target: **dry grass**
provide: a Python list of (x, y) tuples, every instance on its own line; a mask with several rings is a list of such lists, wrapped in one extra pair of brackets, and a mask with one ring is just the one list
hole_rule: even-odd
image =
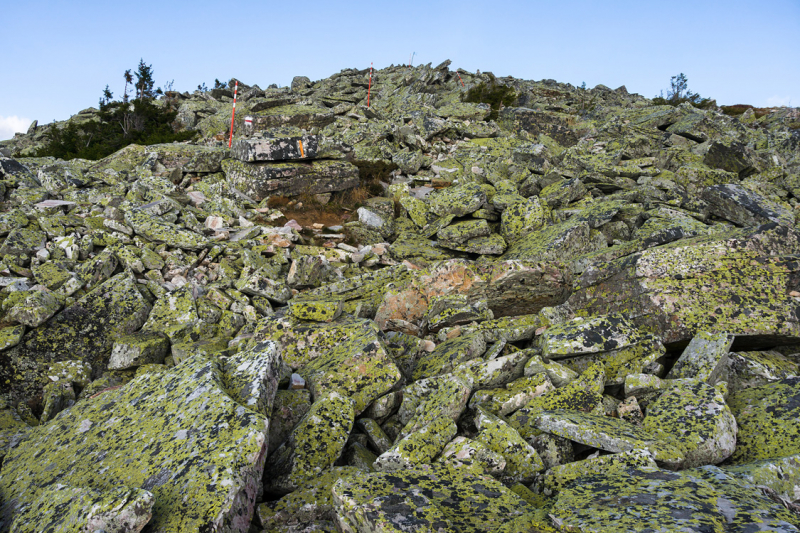
[(752, 109), (756, 117), (756, 118), (760, 118), (770, 113), (773, 108), (757, 108), (753, 106), (744, 104), (735, 104), (737, 105), (725, 106), (721, 106), (721, 109), (724, 114), (731, 116), (739, 116), (745, 113), (748, 109)]

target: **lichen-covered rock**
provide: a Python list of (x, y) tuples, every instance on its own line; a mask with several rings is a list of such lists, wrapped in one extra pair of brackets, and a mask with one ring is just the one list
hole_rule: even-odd
[(439, 216), (454, 215), (458, 217), (467, 215), (479, 209), (486, 201), (486, 194), (482, 188), (477, 184), (473, 183), (467, 183), (456, 186), (445, 188), (437, 191), (428, 198), (429, 207), (432, 212)]
[(267, 419), (233, 400), (226, 391), (225, 376), (219, 362), (195, 356), (166, 372), (142, 374), (126, 386), (106, 391), (94, 398), (81, 401), (45, 426), (40, 426), (29, 433), (25, 446), (15, 448), (6, 456), (0, 476), (0, 495), (4, 504), (1, 529), (7, 529), (21, 506), (31, 504), (42, 495), (42, 490), (54, 483), (105, 490), (121, 486), (149, 491), (156, 497), (149, 529), (159, 531), (213, 529), (244, 532), (248, 529), (266, 458)]
[(740, 391), (731, 395), (728, 401), (738, 426), (737, 446), (731, 458), (736, 465), (766, 459), (779, 458), (800, 453), (800, 427), (796, 422), (800, 412), (800, 378), (789, 378), (778, 382)]
[(480, 441), (469, 439), (465, 437), (456, 437), (447, 444), (438, 459), (441, 462), (447, 462), (457, 467), (465, 466), (478, 469), (478, 472), (485, 473), (497, 477), (501, 475), (506, 466), (506, 460), (500, 453), (493, 451)]
[(450, 372), (460, 363), (478, 358), (486, 351), (486, 343), (481, 333), (473, 333), (460, 336), (439, 344), (432, 352), (421, 355), (413, 372), (414, 379), (420, 379)]
[(226, 148), (211, 146), (192, 145), (180, 143), (172, 143), (168, 144), (158, 144), (145, 146), (145, 155), (155, 154), (158, 162), (168, 168), (181, 168), (184, 172), (201, 173), (212, 173), (221, 171), (221, 161), (229, 157), (229, 152)]
[[(631, 317), (634, 324), (658, 333), (663, 344), (689, 340), (699, 331), (740, 335), (765, 335), (773, 339), (800, 336), (797, 305), (789, 294), (794, 288), (793, 276), (798, 264), (794, 259), (781, 254), (797, 254), (800, 250), (800, 235), (793, 230), (772, 223), (753, 229), (737, 230), (725, 235), (699, 237), (649, 249), (625, 258), (600, 265), (585, 272), (577, 283), (577, 288), (565, 305), (579, 315), (590, 316), (596, 313), (618, 313)], [(746, 314), (742, 313), (738, 302), (746, 302), (752, 311)]]
[(289, 312), (291, 316), (299, 320), (322, 322), (331, 322), (341, 315), (343, 304), (342, 299), (333, 299), (331, 300), (293, 300), (289, 302)]
[(11, 321), (20, 323), (30, 327), (36, 327), (42, 324), (58, 312), (62, 304), (52, 292), (48, 291), (34, 291), (21, 301), (9, 309), (6, 313), (6, 318)]
[(604, 412), (603, 399), (605, 376), (602, 365), (595, 365), (587, 370), (578, 378), (564, 386), (535, 397), (524, 406), (509, 416), (508, 421), (523, 437), (528, 438), (537, 434), (536, 423), (538, 417), (544, 410), (557, 410), (562, 409), (584, 413), (599, 414)]
[(371, 321), (344, 316), (330, 323), (299, 321), (289, 317), (269, 317), (261, 321), (254, 335), (255, 340), (272, 339), (280, 346), (284, 362), (299, 373), (307, 382), (315, 398), (331, 391), (337, 391), (352, 398), (357, 413), (361, 413), (372, 401), (386, 393), (401, 379), (400, 371), (392, 361), (378, 335), (378, 329)]
[(275, 450), (288, 438), (294, 428), (311, 407), (311, 399), (310, 392), (306, 389), (291, 389), (287, 390), (278, 390), (275, 395), (272, 412), (270, 417), (269, 438), (269, 450)]
[(335, 466), (299, 486), (297, 490), (277, 500), (260, 504), (257, 509), (257, 513), (263, 528), (268, 531), (283, 526), (290, 526), (320, 520), (335, 520), (335, 514), (331, 491), (332, 487), (338, 480), (355, 476), (362, 472), (356, 468), (347, 466)]
[(473, 391), (481, 389), (489, 389), (507, 384), (523, 376), (524, 367), (529, 355), (522, 350), (508, 355), (499, 357), (486, 361), (479, 359), (472, 360), (457, 366), (453, 373), (468, 383)]
[(408, 469), (418, 465), (431, 463), (436, 456), (442, 451), (445, 446), (457, 433), (457, 428), (453, 420), (447, 416), (440, 416), (428, 424), (401, 439), (388, 450), (380, 455), (375, 462), (375, 468), (380, 471), (389, 472), (404, 469)]
[(561, 410), (542, 412), (535, 422), (536, 427), (544, 431), (590, 446), (615, 453), (637, 449), (648, 450), (659, 464), (671, 469), (677, 469), (682, 465), (685, 459), (681, 451), (663, 442), (650, 432), (621, 420), (600, 415)]
[(222, 162), (222, 167), (229, 185), (256, 201), (260, 201), (272, 195), (293, 196), (301, 194), (319, 194), (345, 190), (355, 187), (359, 184), (359, 171), (353, 164), (342, 161), (314, 161), (310, 164), (302, 162), (256, 162), (250, 163), (229, 159)]
[(195, 300), (190, 287), (185, 286), (157, 300), (142, 328), (142, 332), (151, 332), (162, 333), (171, 338), (177, 337), (186, 329), (199, 322)]
[(594, 457), (556, 466), (548, 470), (544, 476), (542, 490), (545, 494), (550, 495), (557, 493), (564, 486), (570, 483), (579, 482), (583, 476), (595, 474), (605, 475), (623, 473), (630, 468), (657, 468), (657, 464), (649, 451), (638, 449)]
[(480, 430), (474, 439), (486, 445), (489, 449), (502, 455), (506, 461), (506, 467), (502, 476), (503, 481), (510, 482), (530, 483), (536, 474), (544, 470), (544, 464), (535, 449), (523, 439), (517, 431), (501, 418), (485, 411), (478, 407), (475, 418), (475, 425)]
[(143, 331), (124, 336), (115, 341), (112, 350), (108, 365), (108, 369), (125, 369), (150, 364), (162, 364), (169, 348), (169, 339), (162, 333)]
[(525, 236), (540, 229), (547, 221), (548, 213), (545, 206), (536, 196), (523, 201), (514, 203), (508, 207), (503, 211), (501, 220), (500, 233), (508, 243), (513, 243)]
[(651, 433), (661, 440), (680, 450), (685, 459), (680, 468), (687, 468), (720, 463), (732, 454), (736, 445), (737, 428), (736, 421), (722, 396), (711, 386), (704, 382), (700, 381), (695, 384), (676, 383), (666, 391), (655, 401), (649, 404), (642, 428)]
[(19, 344), (5, 352), (0, 361), (0, 396), (16, 401), (32, 399), (41, 392), (42, 379), (53, 362), (78, 359), (89, 363), (97, 377), (105, 369), (113, 342), (119, 337), (139, 329), (144, 323), (151, 308), (135, 286), (135, 281), (124, 272), (110, 279), (81, 298), (74, 304), (64, 309), (43, 325), (26, 333)]
[(702, 198), (709, 204), (709, 209), (712, 214), (728, 220), (740, 226), (756, 226), (772, 222), (793, 228), (795, 221), (794, 213), (787, 208), (769, 200), (760, 195), (737, 184), (725, 184), (723, 185), (714, 185), (705, 189), (702, 194)]
[(726, 371), (723, 378), (728, 383), (728, 391), (732, 393), (741, 390), (759, 386), (789, 378), (800, 376), (800, 364), (775, 351), (752, 351), (748, 352), (732, 352), (728, 354)]
[(725, 379), (725, 372), (728, 361), (728, 354), (734, 338), (726, 333), (709, 333), (700, 331), (694, 336), (666, 377), (670, 379), (693, 378), (700, 379), (712, 385), (721, 379)]
[(556, 388), (559, 388), (578, 378), (579, 374), (573, 370), (555, 361), (545, 362), (539, 355), (534, 355), (527, 362), (524, 369), (524, 375), (527, 377), (535, 376), (539, 374), (545, 374)]
[(769, 459), (733, 466), (722, 467), (725, 472), (743, 479), (753, 485), (768, 487), (773, 490), (780, 496), (790, 501), (797, 501), (800, 497), (800, 455), (791, 455), (786, 457), (774, 459)]
[(763, 530), (781, 532), (795, 532), (799, 529), (792, 523), (797, 521), (790, 512), (765, 496), (754, 486), (740, 481), (716, 467), (710, 466), (679, 473), (644, 467), (633, 468), (613, 474), (599, 473), (586, 475), (562, 488), (551, 513), (563, 527), (575, 528), (585, 532), (601, 532), (613, 530), (636, 531), (657, 531), (667, 529), (693, 532), (710, 531), (746, 531), (755, 526)]
[(287, 493), (297, 489), (302, 484), (317, 477), (334, 463), (341, 453), (353, 426), (355, 415), (353, 400), (335, 391), (318, 398), (293, 430), (287, 441), (271, 454), (265, 466), (265, 490), (272, 493)]
[(478, 390), (472, 394), (469, 404), (470, 408), (476, 408), (479, 404), (484, 409), (494, 414), (505, 416), (528, 404), (534, 398), (542, 395), (554, 389), (553, 385), (546, 374), (540, 374), (533, 376), (520, 378), (508, 383), (503, 387), (485, 390)]
[(420, 429), (442, 415), (449, 417), (452, 421), (456, 421), (466, 408), (470, 393), (470, 387), (463, 380), (452, 374), (446, 374), (416, 381), (405, 388), (402, 403), (398, 412), (398, 420), (402, 427), (398, 438), (402, 438)]
[(492, 478), (442, 463), (399, 472), (366, 474), (343, 479), (334, 484), (332, 491), (338, 526), (344, 531), (363, 533), (370, 531), (396, 532), (425, 531), (490, 533), (509, 520), (534, 510), (522, 498)]
[(32, 533), (42, 531), (93, 531), (111, 533), (139, 533), (151, 519), (154, 497), (152, 493), (138, 488), (110, 488), (106, 490), (96, 490), (89, 488), (79, 488), (56, 484), (41, 491), (40, 497), (29, 504), (20, 507), (10, 529), (11, 533)]
[(179, 248), (189, 250), (195, 250), (203, 248), (207, 245), (206, 239), (201, 235), (182, 228), (176, 225), (165, 222), (140, 211), (130, 210), (125, 213), (125, 221), (136, 233), (150, 240), (163, 243), (175, 248)]
[(283, 161), (315, 158), (319, 149), (319, 135), (304, 135), (299, 128), (296, 132), (287, 130), (285, 135), (280, 135), (284, 131), (271, 132), (268, 138), (239, 139), (232, 143), (231, 156), (241, 161), (249, 162), (258, 161)]
[(392, 441), (384, 432), (378, 423), (374, 419), (368, 418), (362, 418), (356, 421), (356, 425), (367, 437), (371, 445), (381, 454), (385, 452), (392, 447)]

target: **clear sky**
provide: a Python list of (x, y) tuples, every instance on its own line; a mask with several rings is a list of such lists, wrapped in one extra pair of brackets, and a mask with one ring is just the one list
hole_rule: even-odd
[(628, 90), (651, 98), (667, 88), (671, 76), (685, 72), (691, 90), (722, 104), (746, 103), (757, 106), (800, 105), (800, 0), (724, 1), (552, 1), (430, 0), (333, 2), (329, 1), (184, 1), (6, 0), (2, 3), (3, 27), (0, 34), (0, 139), (10, 138), (14, 131), (25, 131), (34, 118), (44, 123), (65, 118), (97, 103), (106, 83), (118, 98), (124, 87), (123, 72), (136, 67), (141, 57), (152, 66), (157, 88), (174, 79), (174, 89), (192, 91), (200, 84), (236, 77), (249, 85), (289, 84), (296, 74), (318, 80), (346, 68), (384, 67), (407, 62), (414, 51), (414, 64), (452, 60), (452, 68), (486, 71), (526, 79), (549, 79), (592, 87), (599, 83), (614, 88), (624, 84)]

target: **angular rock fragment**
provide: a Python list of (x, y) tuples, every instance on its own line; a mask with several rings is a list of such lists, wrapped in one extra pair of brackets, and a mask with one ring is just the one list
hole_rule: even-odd
[(11, 525), (11, 532), (26, 532), (58, 530), (65, 525), (80, 531), (98, 531), (126, 533), (137, 533), (145, 527), (151, 518), (154, 501), (153, 494), (143, 489), (114, 488), (107, 490), (97, 490), (86, 488), (78, 488), (57, 484), (51, 487), (43, 489), (39, 498), (27, 505), (21, 507)]
[(333, 465), (343, 449), (353, 425), (355, 414), (353, 400), (336, 392), (332, 392), (324, 396), (319, 397), (293, 430), (287, 441), (271, 454), (265, 466), (265, 490), (271, 493), (287, 493), (297, 489), (302, 484), (313, 479)]
[(332, 491), (337, 522), (344, 530), (357, 531), (367, 529), (394, 532), (413, 530), (492, 532), (505, 522), (533, 510), (524, 500), (500, 483), (488, 477), (444, 464), (438, 464), (396, 473), (377, 473), (343, 479), (334, 484)]
[(800, 453), (800, 427), (796, 423), (800, 407), (800, 378), (790, 378), (777, 382), (737, 392), (727, 399), (738, 426), (737, 446), (731, 458), (736, 465), (764, 459), (779, 458)]
[(225, 160), (222, 164), (228, 182), (231, 186), (258, 202), (272, 195), (293, 196), (301, 194), (319, 194), (345, 190), (357, 186), (359, 182), (358, 168), (349, 163), (340, 161), (315, 161), (310, 164), (299, 162), (267, 163), (246, 163), (234, 160)]
[(440, 416), (425, 426), (404, 437), (388, 450), (379, 456), (375, 462), (376, 470), (387, 472), (410, 468), (424, 464), (430, 464), (437, 455), (442, 451), (444, 447), (455, 435), (457, 431), (457, 427), (451, 418), (447, 416)]
[[(0, 494), (4, 503), (3, 520), (14, 520), (25, 505), (32, 505), (46, 487), (56, 483), (102, 490), (120, 486), (148, 491), (156, 498), (148, 527), (153, 531), (195, 530), (216, 527), (245, 532), (249, 526), (267, 452), (267, 419), (233, 400), (226, 392), (225, 376), (219, 362), (195, 356), (162, 374), (143, 374), (127, 385), (80, 402), (48, 424), (32, 430), (24, 446), (13, 449), (5, 458), (0, 476)], [(7, 529), (10, 521), (0, 526)]]
[(299, 131), (295, 132), (287, 131), (287, 136), (275, 136), (277, 132), (271, 133), (270, 137), (264, 138), (240, 139), (234, 142), (231, 149), (231, 156), (236, 159), (247, 162), (262, 161), (281, 161), (305, 159), (314, 159), (317, 155), (319, 147), (319, 136), (303, 134)]
[(690, 342), (665, 378), (670, 379), (694, 378), (703, 380), (713, 386), (719, 379), (724, 379), (726, 367), (728, 363), (728, 354), (734, 338), (726, 333), (713, 334), (705, 332), (698, 332)]

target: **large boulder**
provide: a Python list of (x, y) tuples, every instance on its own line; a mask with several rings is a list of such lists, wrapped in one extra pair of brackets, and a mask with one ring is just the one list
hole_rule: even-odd
[(80, 402), (46, 425), (37, 427), (30, 432), (24, 445), (11, 450), (5, 458), (0, 476), (0, 499), (3, 503), (0, 530), (7, 531), (14, 519), (55, 483), (104, 491), (119, 487), (149, 491), (155, 498), (149, 530), (156, 532), (197, 530), (246, 532), (250, 524), (267, 454), (268, 420), (258, 407), (271, 404), (275, 390), (267, 381), (278, 357), (276, 345), (267, 343), (248, 355), (242, 354), (238, 363), (226, 366), (219, 360), (196, 356), (163, 373), (144, 373), (126, 385)]
[(36, 398), (41, 394), (43, 383), (42, 379), (52, 362), (78, 359), (89, 363), (97, 376), (107, 367), (112, 347), (116, 339), (141, 328), (150, 313), (150, 306), (137, 289), (134, 280), (125, 272), (106, 281), (84, 296), (74, 304), (61, 311), (43, 325), (26, 333), (18, 345), (7, 352), (7, 356), (0, 359), (0, 381), (3, 391), (2, 396), (16, 403), (22, 400), (30, 400), (36, 405)]
[[(799, 265), (792, 254), (800, 254), (800, 235), (794, 230), (771, 223), (754, 229), (734, 231), (726, 235), (688, 239), (651, 249), (588, 269), (578, 280), (576, 290), (565, 304), (567, 308), (580, 315), (598, 315), (613, 312), (632, 317), (633, 323), (656, 332), (664, 344), (687, 342), (699, 332), (719, 333), (723, 332), (752, 337), (754, 342), (765, 342), (770, 346), (788, 342), (800, 336), (797, 302), (789, 293), (796, 289)], [(747, 313), (742, 310), (743, 302), (747, 302)]]

